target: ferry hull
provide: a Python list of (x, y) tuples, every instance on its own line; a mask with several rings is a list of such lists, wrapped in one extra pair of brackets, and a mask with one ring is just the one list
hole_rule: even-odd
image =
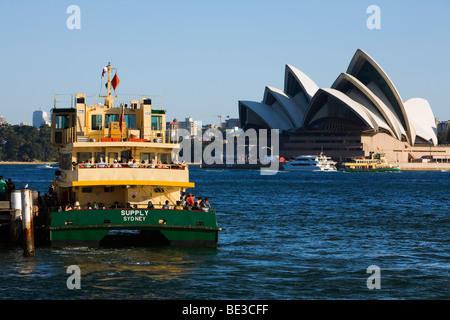
[(92, 246), (108, 246), (114, 241), (116, 246), (139, 244), (156, 245), (202, 246), (217, 247), (219, 229), (217, 225), (215, 212), (151, 209), (107, 209), (105, 210), (82, 210), (59, 212), (52, 212), (50, 231), (51, 246), (81, 245)]

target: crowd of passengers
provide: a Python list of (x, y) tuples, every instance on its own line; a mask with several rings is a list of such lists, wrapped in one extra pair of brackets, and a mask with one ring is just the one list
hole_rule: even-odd
[(83, 161), (79, 164), (73, 163), (74, 167), (78, 166), (81, 168), (119, 168), (123, 167), (132, 168), (174, 168), (185, 169), (187, 166), (186, 162), (184, 161), (178, 164), (172, 162), (171, 164), (163, 163), (160, 161), (156, 162), (152, 159), (149, 163), (144, 163), (138, 164), (135, 159), (132, 158), (126, 163), (119, 162), (117, 159), (114, 159), (113, 163), (109, 164), (104, 162), (101, 156), (98, 161), (92, 162), (91, 160)]
[[(164, 205), (162, 205), (162, 209), (178, 209), (198, 211), (208, 211), (212, 208), (207, 197), (204, 198), (200, 197), (196, 198), (195, 194), (187, 193), (183, 192), (180, 197), (180, 200), (176, 202), (175, 206), (170, 204), (170, 203), (167, 199)], [(104, 205), (106, 204), (93, 202), (93, 203), (88, 202), (83, 208), (77, 200), (74, 205), (67, 203), (63, 211), (80, 210), (107, 209), (116, 209), (120, 208), (131, 209), (155, 209), (155, 207), (151, 201), (149, 201), (146, 207), (135, 205), (132, 206), (129, 202), (126, 205), (120, 204), (117, 201), (111, 206), (108, 207)]]

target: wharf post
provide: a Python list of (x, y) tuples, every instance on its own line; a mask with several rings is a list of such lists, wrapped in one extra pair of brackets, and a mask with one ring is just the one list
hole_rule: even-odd
[(34, 256), (34, 237), (33, 216), (32, 193), (32, 191), (24, 188), (25, 189), (21, 189), (22, 203), (22, 220), (23, 242), (24, 256), (29, 257)]

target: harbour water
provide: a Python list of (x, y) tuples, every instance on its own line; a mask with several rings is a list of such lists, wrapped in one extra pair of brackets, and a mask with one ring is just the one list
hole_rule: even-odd
[[(220, 233), (218, 248), (192, 248), (170, 247), (148, 248), (48, 248), (36, 247), (35, 257), (24, 257), (21, 248), (0, 247), (0, 299), (52, 299), (75, 300), (79, 299), (220, 300), (268, 299), (273, 300), (350, 299), (450, 299), (450, 172), (351, 173), (335, 172), (280, 172), (275, 175), (261, 175), (258, 170), (221, 170), (192, 168), (190, 172), (191, 180), (196, 183), (195, 195), (209, 197), (211, 204), (216, 208), (219, 226), (225, 229)], [(55, 170), (36, 165), (0, 165), (0, 175), (13, 180), (18, 188), (28, 183), (30, 189), (46, 192)], [(67, 267), (73, 265), (80, 267), (81, 288), (69, 290)], [(379, 288), (369, 289), (367, 283), (371, 273), (366, 272), (369, 266), (379, 266)]]

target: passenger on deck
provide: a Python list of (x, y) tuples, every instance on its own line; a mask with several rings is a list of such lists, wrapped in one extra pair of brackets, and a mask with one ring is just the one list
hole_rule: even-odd
[(117, 159), (114, 159), (114, 161), (112, 165), (110, 166), (113, 168), (118, 168), (122, 166), (118, 163)]
[(138, 168), (139, 166), (136, 162), (136, 160), (133, 160), (131, 164), (129, 164), (129, 167), (132, 168)]
[(179, 200), (180, 204), (180, 205), (184, 206), (186, 203), (183, 196), (180, 196), (180, 202)]
[(91, 203), (89, 201), (85, 207), (85, 209), (90, 210), (92, 209)]
[(199, 202), (195, 201), (193, 207), (192, 205), (192, 210), (201, 210), (199, 206), (198, 207), (198, 203)]
[(119, 205), (117, 200), (116, 202), (115, 200), (114, 204), (109, 208), (112, 209), (117, 209)]
[(210, 209), (211, 207), (210, 203), (209, 202), (207, 197), (205, 197), (204, 202), (205, 207)]
[(3, 176), (0, 176), (0, 201), (7, 201), (7, 183), (3, 180)]
[(130, 157), (129, 161), (128, 159), (128, 166), (131, 167), (133, 163), (133, 159), (134, 161), (133, 157)]
[(93, 204), (92, 208), (94, 209), (98, 209), (98, 206), (96, 202), (93, 202)]
[(186, 161), (182, 161), (182, 163), (180, 165), (181, 169), (183, 169), (183, 170), (187, 168), (187, 166)]
[(65, 211), (69, 211), (73, 210), (73, 209), (70, 203), (68, 202), (65, 207)]
[(189, 194), (188, 192), (186, 200), (186, 204), (189, 206), (192, 206), (194, 203), (194, 198), (196, 198), (192, 196), (190, 192)]
[(97, 165), (98, 168), (104, 168), (106, 167), (106, 163), (104, 162), (102, 157), (100, 157), (98, 162)]
[(16, 190), (14, 189), (16, 188), (14, 183), (10, 177), (7, 181), (7, 188), (6, 186), (7, 198), (9, 200), (11, 200), (11, 195), (12, 191)]
[(88, 168), (93, 167), (92, 161), (90, 160), (88, 160), (88, 161), (85, 165), (84, 167)]
[(146, 208), (151, 209), (155, 208), (153, 206), (153, 205), (151, 201), (148, 201), (148, 207)]
[(155, 163), (154, 159), (152, 159), (148, 167), (151, 168), (155, 168)]
[(162, 164), (161, 161), (158, 161), (157, 166), (157, 168), (162, 168)]
[(81, 207), (79, 202), (77, 200), (74, 205), (74, 210), (81, 210)]
[(167, 199), (165, 202), (165, 205), (162, 206), (163, 209), (170, 209), (169, 202)]

